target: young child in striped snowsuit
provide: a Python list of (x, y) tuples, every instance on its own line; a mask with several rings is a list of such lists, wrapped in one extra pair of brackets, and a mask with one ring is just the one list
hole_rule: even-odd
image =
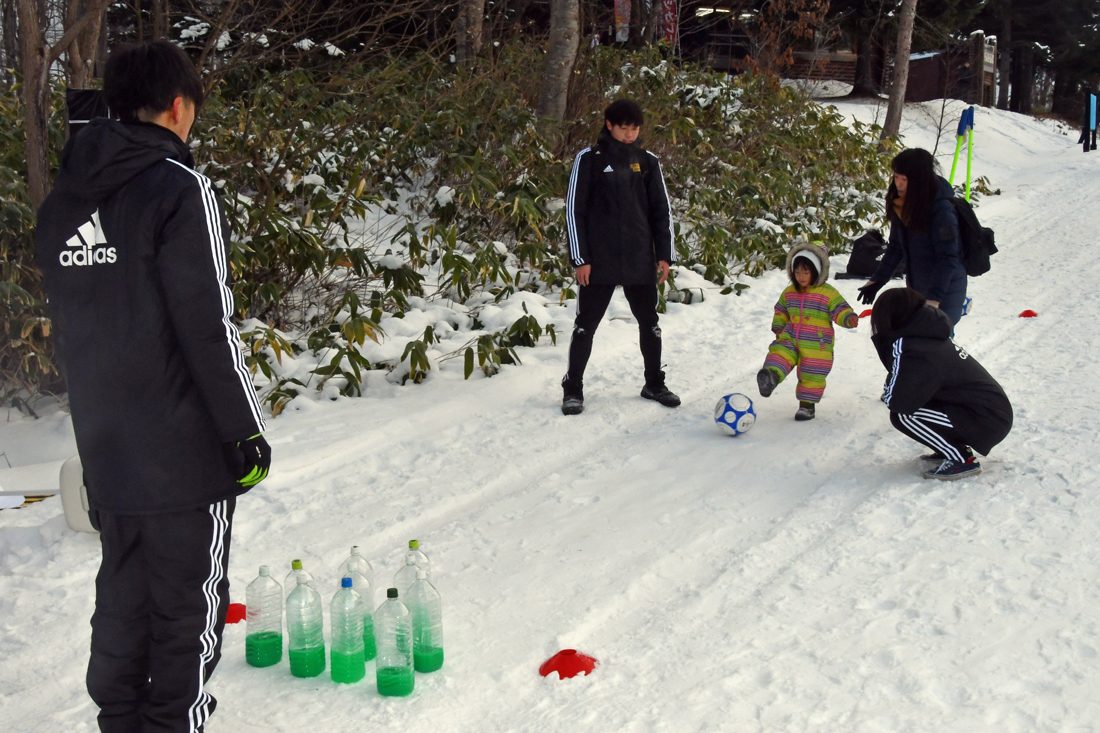
[(786, 269), (792, 283), (784, 289), (775, 306), (771, 329), (777, 336), (771, 344), (763, 367), (757, 374), (758, 389), (763, 397), (768, 397), (779, 383), (793, 370), (797, 368), (796, 396), (800, 405), (795, 415), (796, 420), (812, 420), (815, 415), (815, 404), (821, 400), (828, 375), (832, 367), (835, 335), (832, 322), (849, 329), (857, 327), (859, 318), (838, 291), (826, 282), (828, 275), (828, 256), (824, 247), (814, 243), (800, 243), (793, 246), (787, 256)]

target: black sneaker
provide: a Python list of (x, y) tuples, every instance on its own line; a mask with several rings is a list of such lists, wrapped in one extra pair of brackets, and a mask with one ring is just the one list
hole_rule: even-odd
[(765, 398), (770, 396), (780, 381), (779, 375), (773, 369), (763, 368), (757, 374), (757, 382), (760, 395)]
[(584, 408), (583, 401), (583, 390), (581, 384), (572, 382), (567, 375), (562, 381), (563, 397), (561, 408), (563, 415), (574, 415), (582, 413)]
[(805, 404), (800, 404), (800, 406), (796, 412), (794, 419), (797, 421), (806, 421), (813, 420), (815, 416), (815, 406), (811, 403), (807, 403)]
[(642, 388), (641, 395), (644, 399), (654, 400), (667, 407), (676, 407), (681, 404), (681, 400), (677, 395), (672, 392), (663, 383), (654, 386), (647, 385)]
[(927, 479), (948, 480), (956, 480), (981, 473), (981, 464), (971, 456), (966, 461), (960, 462), (949, 459), (945, 459), (935, 468), (923, 472), (922, 477)]

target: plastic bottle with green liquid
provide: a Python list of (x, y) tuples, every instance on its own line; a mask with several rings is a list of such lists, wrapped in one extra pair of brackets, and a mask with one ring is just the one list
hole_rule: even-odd
[(353, 577), (342, 577), (341, 587), (333, 596), (330, 606), (330, 671), (332, 680), (339, 683), (354, 683), (363, 679), (365, 675), (363, 632), (362, 597), (353, 589)]
[(349, 557), (341, 566), (342, 577), (349, 577), (353, 579), (353, 586), (362, 599), (361, 608), (361, 614), (363, 621), (363, 637), (364, 660), (369, 661), (376, 657), (376, 648), (373, 630), (374, 592), (374, 572), (373, 567), (370, 563), (361, 553), (358, 546), (353, 546)]
[(429, 580), (426, 571), (418, 569), (416, 582), (412, 585), (406, 597), (406, 602), (412, 618), (414, 668), (416, 672), (426, 673), (438, 670), (443, 666), (444, 660), (441, 595)]
[(409, 541), (403, 567), (395, 574), (394, 585), (402, 594), (406, 594), (408, 590), (417, 579), (417, 570), (421, 569), (430, 575), (430, 562), (427, 556), (420, 548), (419, 540), (414, 539)]
[(246, 628), (245, 651), (246, 661), (249, 665), (257, 667), (268, 667), (281, 661), (283, 648), (282, 627), (283, 605), (282, 587), (270, 574), (269, 566), (264, 565), (259, 567), (259, 575), (246, 587)]
[(296, 585), (287, 598), (286, 612), (289, 655), (291, 672), (295, 677), (314, 677), (324, 671), (326, 662), (323, 632), (323, 614), (321, 596), (308, 584), (303, 576), (298, 576)]
[(397, 588), (388, 588), (387, 593), (387, 600), (381, 604), (375, 613), (374, 624), (377, 651), (376, 664), (376, 680), (378, 692), (384, 696), (405, 696), (412, 693), (414, 686), (414, 665), (412, 645), (412, 631), (411, 618), (408, 608), (399, 600)]

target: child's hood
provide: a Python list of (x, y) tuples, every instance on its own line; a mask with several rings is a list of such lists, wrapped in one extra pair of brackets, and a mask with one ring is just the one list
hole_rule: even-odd
[(799, 256), (805, 257), (815, 264), (818, 274), (817, 278), (812, 285), (819, 286), (827, 281), (829, 273), (829, 264), (828, 253), (824, 245), (817, 243), (801, 242), (794, 245), (788, 253), (786, 263), (787, 276), (793, 280), (793, 267), (794, 259)]

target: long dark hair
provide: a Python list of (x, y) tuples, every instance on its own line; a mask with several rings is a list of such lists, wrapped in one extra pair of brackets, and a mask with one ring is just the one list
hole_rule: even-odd
[[(938, 179), (935, 167), (935, 161), (930, 152), (920, 148), (911, 148), (898, 153), (891, 162), (892, 171), (907, 177), (908, 181), (900, 218), (900, 222), (906, 226), (919, 231), (926, 231), (931, 223), (932, 204), (935, 199)], [(894, 200), (899, 196), (892, 176), (885, 202), (887, 216), (891, 223), (899, 222), (898, 214), (895, 210)]]

